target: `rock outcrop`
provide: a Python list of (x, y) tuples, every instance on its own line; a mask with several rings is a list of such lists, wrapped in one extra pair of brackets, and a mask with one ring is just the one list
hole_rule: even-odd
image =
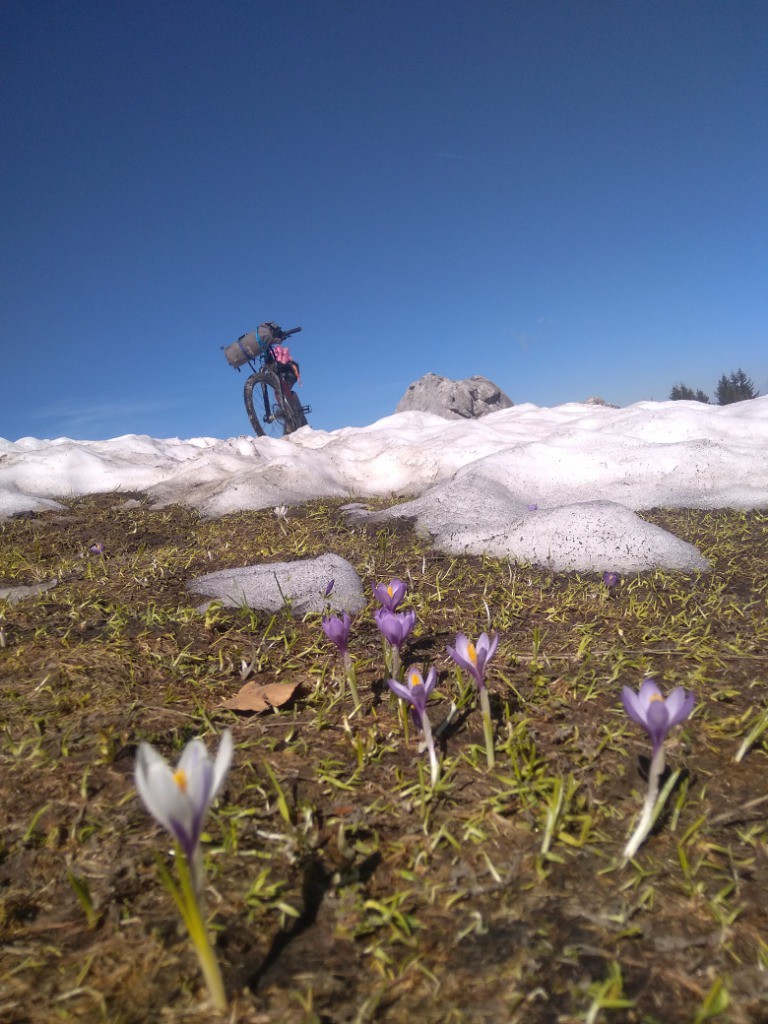
[(512, 407), (514, 403), (498, 386), (483, 376), (474, 376), (457, 382), (433, 373), (429, 373), (410, 385), (396, 408), (397, 413), (409, 411), (429, 412), (448, 419), (469, 419), (478, 418), (493, 412)]

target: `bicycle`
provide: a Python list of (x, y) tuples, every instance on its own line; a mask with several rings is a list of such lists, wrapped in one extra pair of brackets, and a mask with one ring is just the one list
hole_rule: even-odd
[(290, 365), (277, 361), (272, 349), (290, 336), (301, 331), (301, 326), (288, 331), (274, 330), (272, 339), (265, 344), (253, 333), (244, 335), (223, 350), (228, 361), (238, 371), (247, 363), (253, 372), (246, 381), (244, 387), (244, 403), (249, 420), (257, 436), (283, 437), (308, 424), (305, 414), (311, 412), (311, 407), (303, 404), (292, 389), (297, 377)]

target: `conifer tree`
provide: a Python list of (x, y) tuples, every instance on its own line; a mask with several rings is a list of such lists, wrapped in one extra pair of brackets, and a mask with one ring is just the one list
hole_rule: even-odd
[(753, 383), (740, 368), (728, 376), (723, 374), (717, 383), (716, 395), (718, 404), (725, 405), (758, 397), (759, 393), (755, 388)]
[(709, 396), (699, 389), (695, 391), (691, 388), (681, 382), (673, 385), (670, 395), (670, 400), (688, 400), (697, 401), (705, 404), (709, 404)]

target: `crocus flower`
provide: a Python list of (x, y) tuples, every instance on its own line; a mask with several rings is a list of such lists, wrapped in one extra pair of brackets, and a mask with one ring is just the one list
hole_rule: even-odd
[(416, 620), (416, 613), (412, 609), (405, 612), (395, 612), (383, 606), (375, 612), (374, 617), (379, 629), (386, 640), (399, 651), (402, 645), (414, 627)]
[(341, 616), (326, 616), (322, 618), (322, 628), (325, 634), (337, 648), (342, 655), (347, 652), (351, 623), (351, 618), (348, 612), (344, 611)]
[(437, 682), (437, 674), (434, 667), (430, 668), (425, 680), (417, 669), (413, 666), (405, 673), (406, 683), (401, 683), (395, 679), (388, 679), (388, 685), (392, 692), (411, 705), (414, 717), (418, 726), (423, 732), (426, 745), (429, 754), (431, 782), (433, 787), (439, 778), (439, 767), (431, 727), (427, 713), (427, 707), (428, 699)]
[(105, 545), (101, 542), (97, 542), (99, 543), (95, 543), (89, 547), (89, 553), (96, 555), (103, 555), (105, 552)]
[(621, 578), (619, 573), (615, 572), (605, 572), (603, 575), (603, 582), (610, 592), (619, 585)]
[(209, 939), (202, 910), (202, 858), (199, 842), (204, 820), (208, 810), (224, 781), (232, 760), (233, 744), (230, 730), (224, 730), (216, 757), (212, 762), (203, 741), (196, 737), (186, 745), (175, 771), (149, 743), (140, 743), (136, 765), (136, 785), (141, 798), (149, 811), (175, 839), (178, 855), (176, 859), (179, 885), (175, 884), (167, 869), (163, 867), (161, 875), (182, 916), (188, 931), (215, 1007), (222, 1012), (227, 1009), (227, 1000), (220, 969)]
[(342, 658), (344, 669), (344, 679), (349, 685), (356, 709), (360, 704), (356, 686), (356, 678), (355, 667), (348, 649), (349, 638), (351, 623), (351, 618), (348, 612), (344, 611), (341, 616), (325, 616), (322, 620), (322, 628), (328, 638), (337, 648)]
[(498, 645), (498, 633), (490, 641), (486, 633), (481, 634), (475, 646), (464, 633), (459, 632), (456, 636), (455, 647), (447, 646), (446, 651), (454, 661), (474, 678), (479, 692), (488, 767), (493, 768), (495, 764), (495, 753), (492, 721), (489, 697), (485, 682), (486, 665), (494, 655)]
[(374, 596), (385, 609), (394, 612), (398, 607), (404, 598), (407, 590), (407, 584), (397, 578), (393, 578), (388, 585), (382, 584), (374, 585), (373, 590)]
[(673, 727), (689, 717), (695, 707), (695, 696), (681, 686), (675, 687), (665, 700), (654, 680), (648, 678), (643, 681), (637, 694), (631, 688), (624, 686), (622, 692), (622, 702), (628, 716), (647, 731), (652, 743), (652, 755), (648, 778), (648, 791), (639, 822), (624, 850), (624, 857), (632, 858), (648, 835), (653, 825), (655, 808), (665, 761), (664, 741)]
[(186, 745), (175, 771), (150, 743), (142, 742), (139, 747), (136, 765), (136, 783), (139, 794), (150, 813), (177, 841), (182, 851), (191, 862), (195, 857), (205, 817), (210, 806), (222, 785), (231, 763), (233, 746), (230, 730), (224, 730), (215, 761), (211, 761), (203, 741), (197, 737)]
[(331, 578), (326, 587), (324, 595), (326, 598), (330, 596), (333, 590), (335, 582), (335, 578)]
[(494, 634), (493, 639), (490, 641), (486, 633), (481, 634), (476, 645), (471, 642), (464, 633), (459, 632), (456, 636), (455, 647), (447, 646), (446, 650), (450, 657), (462, 668), (471, 674), (481, 692), (485, 689), (485, 670), (487, 662), (493, 657), (498, 645), (498, 634)]
[(415, 625), (416, 617), (415, 611), (399, 612), (392, 611), (384, 606), (375, 612), (374, 617), (378, 627), (386, 641), (384, 655), (386, 666), (392, 677), (398, 678), (401, 673), (401, 667), (400, 654), (403, 643)]
[(637, 694), (629, 686), (624, 686), (622, 692), (622, 702), (628, 716), (647, 731), (651, 740), (654, 755), (661, 748), (666, 737), (673, 727), (689, 717), (695, 707), (695, 696), (681, 686), (675, 687), (665, 700), (653, 679), (645, 678)]
[(406, 674), (406, 683), (401, 683), (393, 679), (388, 680), (388, 685), (395, 694), (412, 705), (418, 728), (423, 728), (423, 720), (425, 716), (428, 699), (437, 682), (437, 675), (435, 667), (431, 667), (425, 681), (416, 667), (411, 667)]

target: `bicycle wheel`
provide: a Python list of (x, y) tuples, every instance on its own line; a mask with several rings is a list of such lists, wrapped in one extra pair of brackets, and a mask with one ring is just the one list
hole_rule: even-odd
[(293, 425), (293, 429), (297, 429), (308, 424), (301, 402), (298, 395), (293, 391), (289, 391), (289, 403), (291, 407)]
[[(301, 423), (297, 422), (295, 406), (285, 395), (278, 376), (268, 371), (263, 371), (250, 376), (244, 385), (244, 401), (249, 420), (257, 436), (281, 437), (297, 428)], [(254, 389), (257, 395), (254, 399)]]

